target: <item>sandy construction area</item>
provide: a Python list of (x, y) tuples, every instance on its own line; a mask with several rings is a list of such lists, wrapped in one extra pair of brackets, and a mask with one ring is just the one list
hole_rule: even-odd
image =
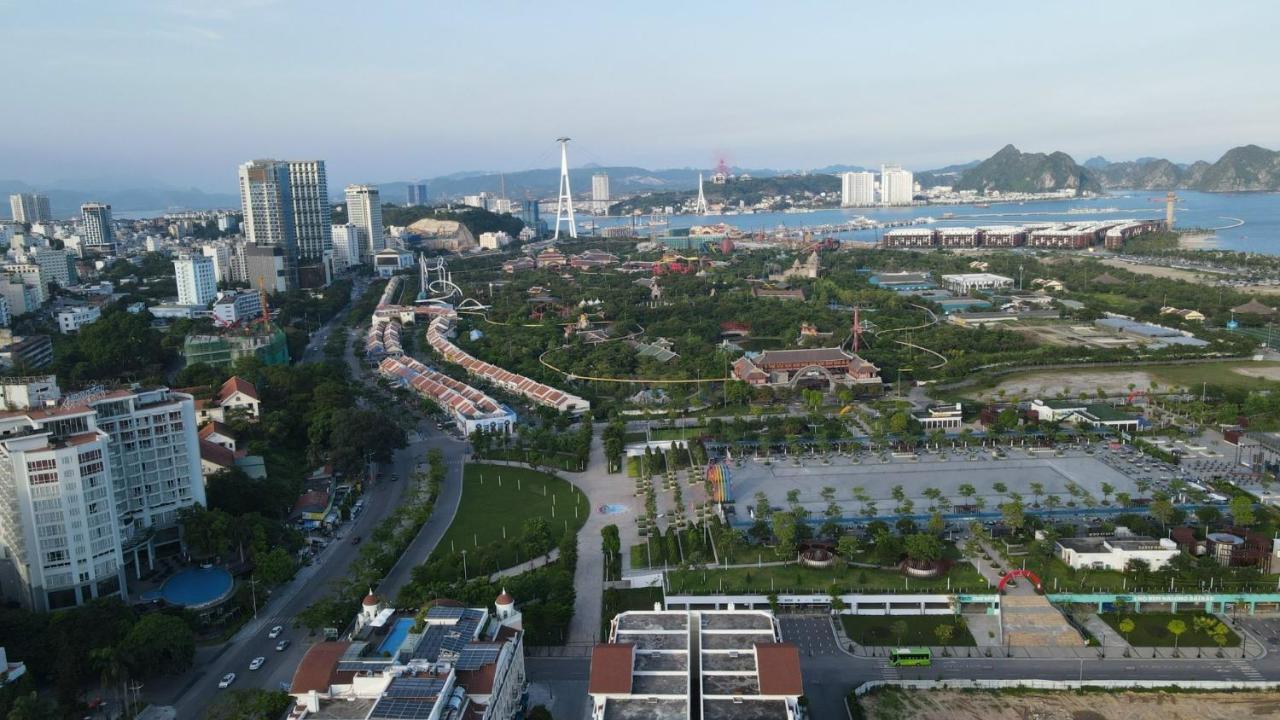
[(1175, 718), (1194, 718), (1198, 720), (1237, 720), (1241, 718), (1280, 718), (1280, 693), (1251, 692), (1178, 694), (1150, 692), (1109, 694), (1100, 692), (1077, 693), (1068, 691), (1015, 694), (949, 691), (905, 691), (871, 695), (860, 700), (866, 717), (872, 720), (1025, 720), (1032, 718), (1039, 720), (1171, 720)]
[(1249, 377), (1280, 381), (1280, 366), (1267, 365), (1261, 366), (1243, 366), (1232, 368), (1233, 372)]
[[(1025, 400), (1040, 397), (1054, 397), (1061, 391), (1065, 391), (1073, 398), (1083, 391), (1093, 397), (1100, 386), (1108, 393), (1128, 392), (1129, 383), (1140, 389), (1147, 389), (1153, 377), (1148, 372), (1115, 368), (1094, 370), (1080, 369), (1018, 375), (980, 393), (980, 397), (986, 399), (998, 399), (1000, 390), (1004, 390), (1004, 398), (1020, 397)], [(1269, 368), (1258, 368), (1265, 371)]]

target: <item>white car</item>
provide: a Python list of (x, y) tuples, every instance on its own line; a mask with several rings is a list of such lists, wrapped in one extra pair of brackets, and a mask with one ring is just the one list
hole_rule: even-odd
[(219, 689), (226, 689), (235, 681), (236, 677), (234, 672), (223, 675), (218, 684)]
[(269, 639), (275, 639), (283, 632), (284, 628), (280, 625), (276, 625), (270, 629), (268, 635)]
[(261, 668), (265, 662), (265, 657), (259, 656), (250, 661), (249, 668), (251, 671), (255, 671)]

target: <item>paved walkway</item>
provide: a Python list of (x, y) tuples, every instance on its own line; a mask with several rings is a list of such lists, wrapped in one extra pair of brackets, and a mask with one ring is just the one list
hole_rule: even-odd
[(549, 553), (511, 567), (501, 570), (490, 575), (489, 578), (490, 582), (496, 582), (503, 578), (519, 575), (542, 567), (558, 559), (560, 554), (559, 548), (553, 548)]

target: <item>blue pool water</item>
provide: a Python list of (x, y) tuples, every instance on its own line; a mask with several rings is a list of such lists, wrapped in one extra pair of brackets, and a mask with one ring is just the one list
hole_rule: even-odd
[(414, 618), (400, 618), (395, 623), (387, 635), (377, 648), (378, 654), (387, 653), (393, 653), (398, 650), (414, 624)]
[(181, 571), (166, 580), (161, 589), (144, 595), (148, 599), (162, 599), (171, 604), (187, 607), (199, 607), (216, 601), (231, 591), (233, 583), (232, 575), (223, 568), (213, 567), (209, 568), (192, 568)]

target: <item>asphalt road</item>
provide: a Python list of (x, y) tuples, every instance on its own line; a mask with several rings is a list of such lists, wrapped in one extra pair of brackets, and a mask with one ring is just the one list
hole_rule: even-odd
[[(198, 718), (218, 696), (218, 680), (229, 671), (238, 675), (232, 688), (276, 688), (289, 682), (306, 650), (319, 639), (292, 627), (293, 618), (317, 598), (328, 593), (334, 581), (347, 577), (360, 548), (350, 542), (355, 535), (366, 536), (403, 498), (408, 479), (425, 463), (428, 449), (440, 448), (448, 470), (431, 516), (376, 591), (383, 598), (393, 598), (410, 579), (412, 568), (426, 560), (448, 528), (460, 502), (467, 444), (437, 430), (433, 424), (424, 422), (409, 432), (409, 444), (394, 455), (392, 467), (383, 469), (382, 478), (365, 491), (365, 512), (339, 530), (339, 536), (322, 551), (313, 565), (302, 568), (291, 582), (275, 590), (269, 601), (263, 600), (258, 618), (247, 623), (228, 643), (198, 648), (192, 670), (178, 677), (154, 683), (142, 693), (151, 702), (175, 706), (178, 718)], [(318, 331), (307, 351), (322, 352), (326, 327)], [(267, 662), (257, 671), (248, 670), (250, 662), (261, 655)], [(277, 624), (285, 629), (278, 639), (267, 638), (268, 631)], [(290, 640), (290, 646), (280, 653), (273, 649), (280, 638)], [(395, 473), (400, 481), (388, 479)]]

